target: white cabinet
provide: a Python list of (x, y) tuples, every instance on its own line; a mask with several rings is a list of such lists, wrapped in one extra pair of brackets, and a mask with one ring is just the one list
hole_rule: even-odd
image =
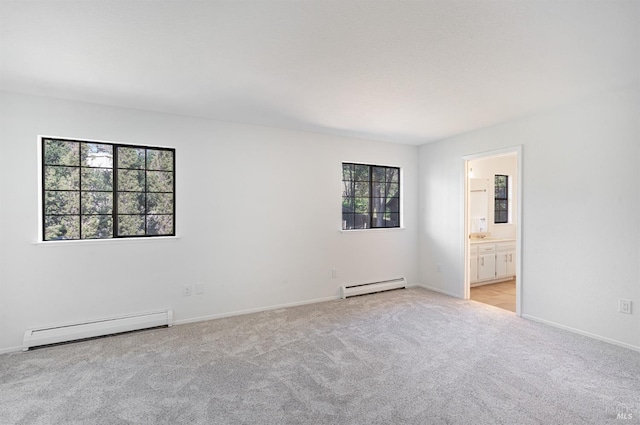
[(497, 251), (496, 254), (496, 268), (495, 277), (498, 278), (503, 278), (507, 276), (507, 255), (505, 252)]
[(481, 281), (481, 280), (494, 279), (496, 275), (496, 255), (495, 244), (480, 244), (478, 247), (478, 280)]
[(471, 245), (469, 253), (470, 261), (469, 274), (470, 272), (470, 283), (473, 284), (478, 281), (478, 249), (477, 245)]
[(515, 276), (516, 272), (515, 261), (515, 242), (511, 240), (496, 242), (491, 241), (472, 243), (469, 250), (470, 263), (469, 269), (471, 285), (490, 283), (494, 281), (509, 279)]
[(514, 242), (504, 242), (496, 244), (497, 256), (498, 260), (504, 264), (500, 266), (503, 268), (504, 274), (497, 274), (500, 276), (512, 277), (516, 275), (516, 246)]
[(515, 245), (513, 249), (513, 250), (508, 251), (507, 268), (507, 276), (516, 276), (516, 258)]
[(502, 242), (500, 243), (496, 243), (496, 278), (502, 278), (515, 276), (515, 242)]

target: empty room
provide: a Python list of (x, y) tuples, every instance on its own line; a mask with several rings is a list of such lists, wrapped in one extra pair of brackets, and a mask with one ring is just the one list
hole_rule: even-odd
[(640, 423), (640, 0), (404, 0), (0, 1), (0, 424), (579, 424)]

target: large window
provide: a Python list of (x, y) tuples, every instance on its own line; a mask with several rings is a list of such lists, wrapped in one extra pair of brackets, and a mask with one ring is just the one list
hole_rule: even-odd
[(42, 138), (42, 237), (44, 241), (159, 236), (175, 236), (175, 149), (122, 145), (110, 143), (48, 138)]
[(508, 183), (508, 175), (495, 175), (494, 180), (494, 186), (495, 190), (494, 199), (494, 224), (501, 224), (508, 223), (509, 214)]
[(391, 228), (400, 227), (400, 168), (394, 167), (349, 163), (342, 163), (343, 175), (342, 182), (343, 186), (342, 199), (342, 230), (378, 228)]

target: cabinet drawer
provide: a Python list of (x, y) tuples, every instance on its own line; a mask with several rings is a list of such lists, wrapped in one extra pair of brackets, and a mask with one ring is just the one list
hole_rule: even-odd
[(516, 249), (516, 244), (513, 242), (505, 242), (501, 243), (497, 243), (496, 245), (496, 249), (498, 252), (502, 252), (515, 251)]
[(496, 250), (495, 244), (482, 244), (478, 245), (478, 251), (479, 255), (489, 254), (491, 253), (495, 253), (495, 248)]

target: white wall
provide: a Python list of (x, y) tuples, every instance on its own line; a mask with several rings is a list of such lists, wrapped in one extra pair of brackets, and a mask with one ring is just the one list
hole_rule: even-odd
[[(197, 119), (4, 93), (0, 98), (0, 352), (18, 349), (26, 328), (173, 307), (177, 322), (246, 310), (337, 297), (340, 284), (405, 276), (409, 282), (417, 283), (417, 182), (418, 170), (417, 147)], [(36, 244), (38, 227), (37, 140), (38, 134), (119, 142), (176, 147), (178, 239)], [(341, 233), (341, 161), (356, 161), (403, 167), (404, 230), (393, 230)], [(182, 285), (204, 282), (204, 294), (182, 297)], [(331, 268), (337, 269), (338, 279), (331, 279)]]
[[(523, 180), (522, 243), (522, 312), (524, 316), (541, 320), (640, 349), (640, 95), (638, 87), (634, 86), (556, 110), (426, 145), (420, 148), (419, 264), (421, 283), (459, 297), (463, 297), (463, 156), (519, 145), (523, 146), (523, 165), (520, 176)], [(618, 313), (618, 298), (631, 299), (635, 305), (633, 315)]]
[[(499, 238), (516, 238), (517, 212), (517, 158), (515, 154), (510, 155), (494, 156), (486, 158), (476, 159), (469, 162), (469, 166), (473, 171), (473, 178), (488, 179), (487, 206), (488, 206), (486, 215), (487, 221), (487, 231), (492, 237)], [(510, 214), (511, 220), (509, 223), (495, 224), (495, 210), (494, 206), (495, 196), (495, 174), (507, 175), (510, 179), (509, 184), (509, 192), (511, 193)], [(474, 197), (472, 195), (469, 202), (473, 201)]]

